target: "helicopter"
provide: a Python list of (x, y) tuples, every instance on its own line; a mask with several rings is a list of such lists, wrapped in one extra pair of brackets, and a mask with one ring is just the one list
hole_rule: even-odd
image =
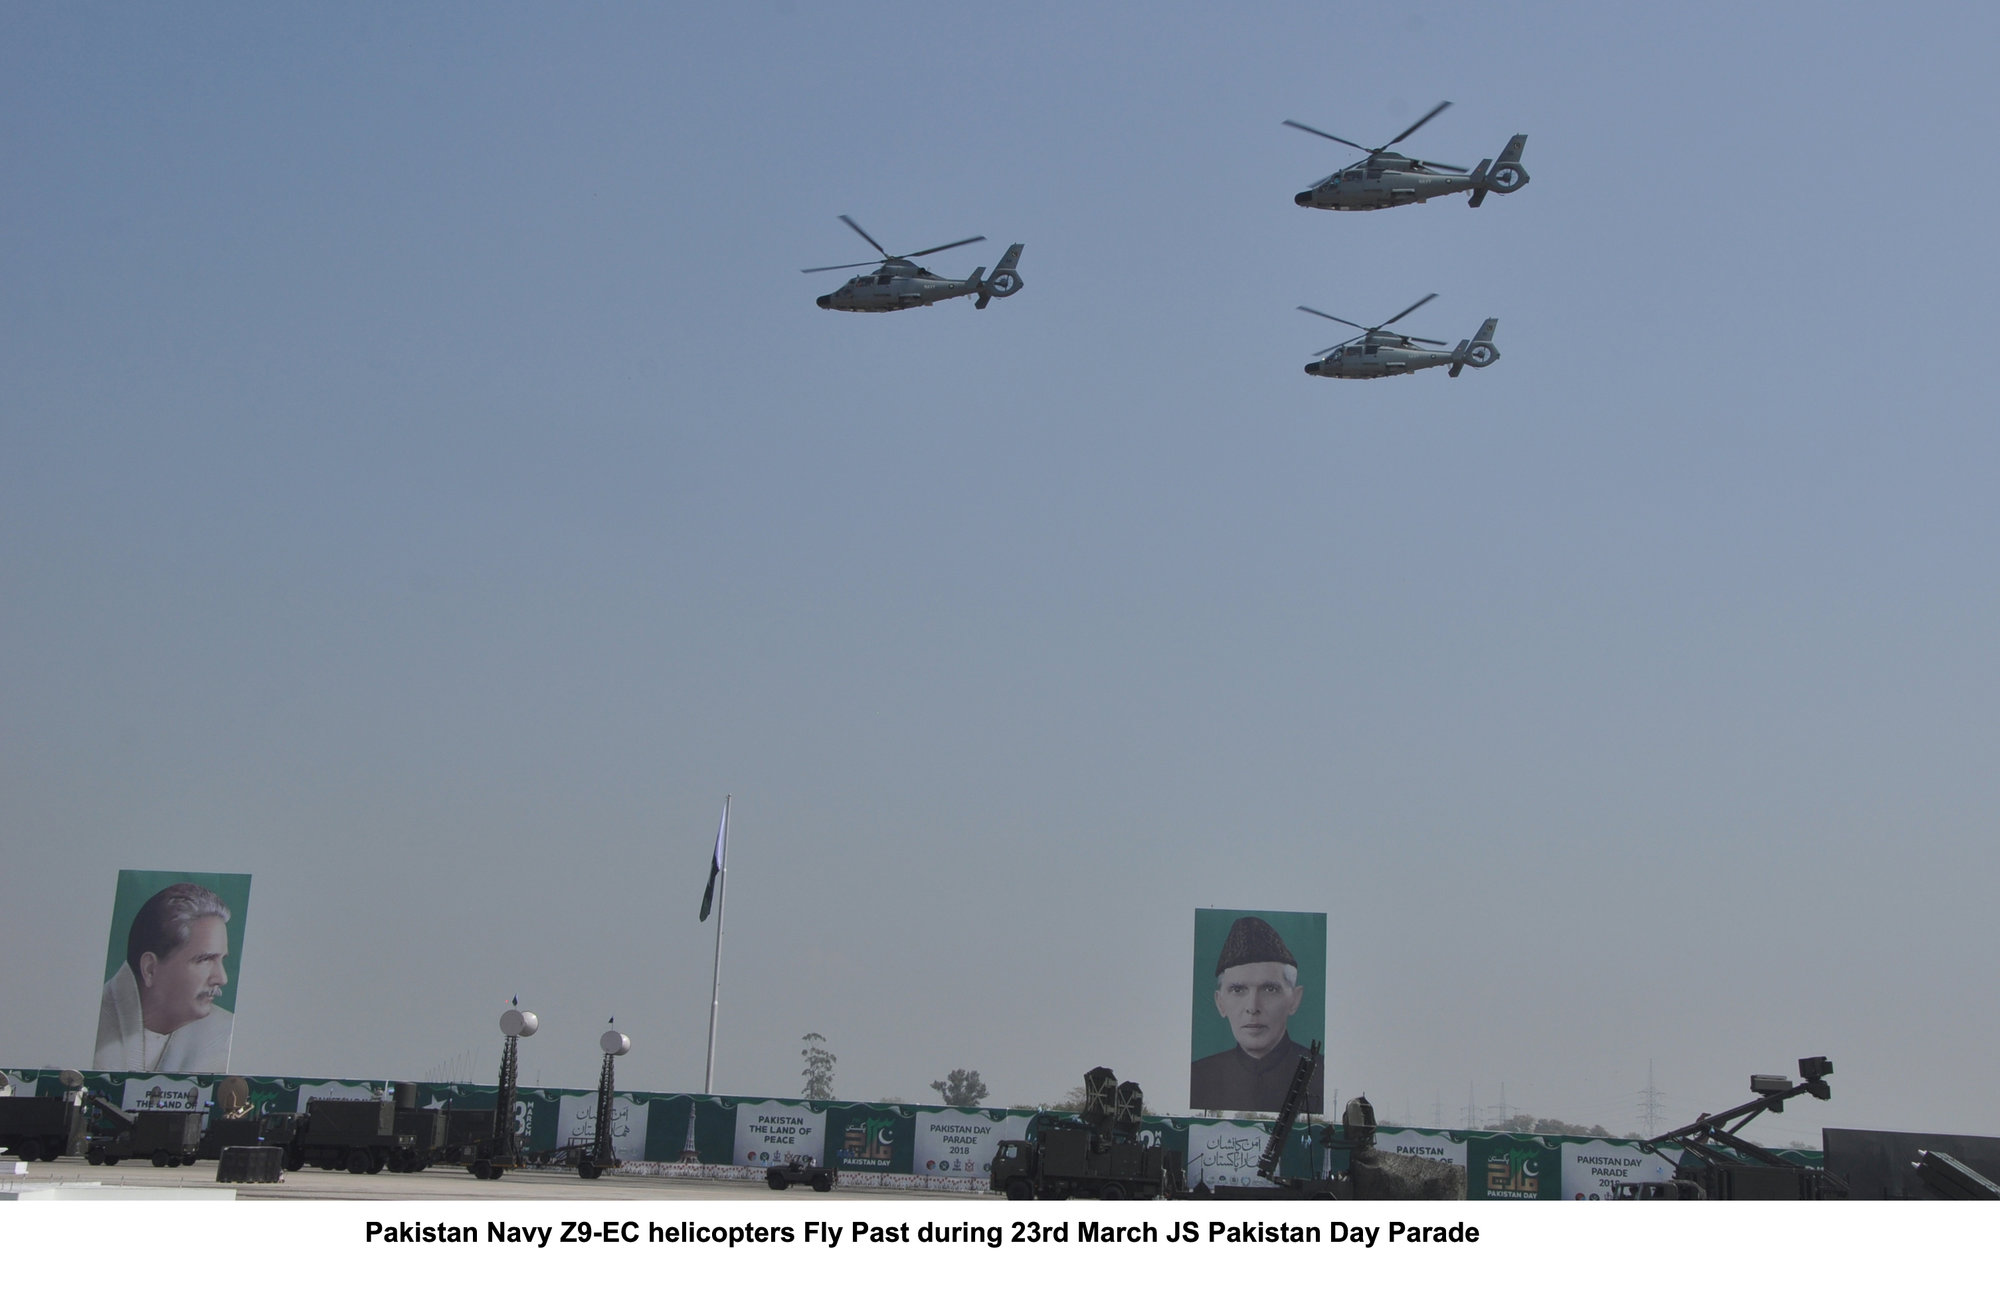
[(1479, 207), (1489, 192), (1511, 193), (1528, 184), (1529, 175), (1520, 163), (1527, 136), (1516, 133), (1496, 159), (1482, 160), (1474, 170), (1405, 156), (1387, 149), (1403, 141), (1452, 104), (1445, 100), (1385, 145), (1371, 149), (1290, 119), (1283, 124), (1366, 152), (1367, 157), (1321, 180), (1295, 196), (1295, 205), (1310, 209), (1371, 210), (1419, 203), (1460, 192), (1471, 191), (1469, 206)]
[(891, 255), (850, 217), (842, 214), (840, 219), (883, 255), (882, 260), (804, 269), (808, 273), (875, 265), (873, 271), (853, 278), (837, 290), (816, 299), (820, 308), (853, 312), (887, 312), (931, 305), (943, 300), (977, 294), (976, 309), (985, 309), (993, 298), (1011, 296), (1024, 285), (1016, 267), (1024, 246), (1015, 242), (1001, 258), (990, 277), (981, 266), (965, 279), (942, 278), (914, 263), (914, 258), (986, 240), (983, 235), (901, 255)]
[(1448, 376), (1456, 378), (1466, 366), (1482, 368), (1498, 360), (1500, 352), (1492, 342), (1498, 318), (1487, 318), (1473, 339), (1461, 341), (1451, 350), (1422, 348), (1449, 343), (1390, 332), (1386, 328), (1438, 297), (1433, 292), (1380, 325), (1369, 328), (1304, 305), (1299, 310), (1362, 330), (1362, 335), (1321, 351), (1304, 368), (1306, 374), (1349, 379), (1364, 379), (1405, 374), (1425, 368), (1449, 365)]

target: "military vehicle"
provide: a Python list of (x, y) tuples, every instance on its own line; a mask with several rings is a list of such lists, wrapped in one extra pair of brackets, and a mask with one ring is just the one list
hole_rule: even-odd
[[(1300, 1177), (1283, 1175), (1280, 1171), (1283, 1152), (1297, 1118), (1306, 1104), (1321, 1054), (1319, 1040), (1314, 1040), (1296, 1064), (1293, 1078), (1270, 1129), (1266, 1147), (1259, 1160), (1256, 1172), (1270, 1186), (1198, 1185), (1191, 1194), (1202, 1198), (1267, 1200), (1280, 1199), (1331, 1199), (1352, 1197), (1352, 1183), (1344, 1173)], [(1349, 1118), (1360, 1122), (1359, 1114), (1364, 1110), (1368, 1142), (1372, 1143), (1374, 1116), (1365, 1099), (1356, 1098), (1349, 1106)], [(1335, 1145), (1329, 1131), (1318, 1144), (1322, 1154)], [(1340, 1145), (1349, 1144), (1343, 1136)]]
[(414, 1137), (396, 1131), (397, 1108), (394, 1102), (313, 1098), (309, 1102), (300, 1128), (287, 1147), (286, 1167), (293, 1172), (310, 1165), (330, 1170), (344, 1169), (355, 1174), (375, 1174), (387, 1169), (398, 1172), (411, 1171), (417, 1157)]
[(1530, 176), (1520, 163), (1527, 135), (1515, 134), (1496, 159), (1484, 159), (1470, 173), (1461, 167), (1409, 157), (1387, 150), (1405, 140), (1452, 104), (1443, 101), (1386, 144), (1372, 149), (1290, 119), (1283, 124), (1367, 153), (1363, 159), (1320, 180), (1294, 197), (1295, 204), (1303, 208), (1334, 210), (1372, 210), (1420, 203), (1461, 192), (1470, 192), (1469, 206), (1480, 207), (1489, 191), (1508, 195), (1526, 185)]
[(518, 1081), (518, 1040), (535, 1034), (540, 1021), (535, 1013), (519, 1008), (517, 997), (511, 1007), (500, 1016), (499, 1025), (504, 1042), (494, 1107), (483, 1111), (451, 1111), (447, 1131), (447, 1157), (454, 1163), (462, 1163), (475, 1178), (492, 1181), (526, 1162), (515, 1120), (515, 1104)]
[(91, 1133), (85, 1151), (86, 1160), (92, 1165), (115, 1165), (126, 1159), (145, 1158), (158, 1168), (190, 1166), (196, 1163), (203, 1133), (204, 1112), (195, 1110), (140, 1110), (127, 1113), (100, 1097), (92, 1099), (109, 1131)]
[(1078, 1116), (1039, 1114), (1030, 1124), (1026, 1140), (1001, 1141), (990, 1169), (989, 1186), (1011, 1200), (1089, 1198), (1110, 1200), (1171, 1198), (1184, 1188), (1185, 1177), (1181, 1153), (1142, 1141), (1143, 1094), (1136, 1082), (1119, 1083), (1110, 1068), (1097, 1067), (1084, 1076), (1085, 1104)]
[(583, 1180), (594, 1180), (618, 1166), (613, 1133), (615, 1109), (614, 1063), (617, 1057), (630, 1053), (631, 1038), (614, 1028), (606, 1030), (600, 1037), (600, 1049), (603, 1054), (594, 1110), (592, 1139), (576, 1148), (576, 1169)]
[(1689, 1180), (1671, 1179), (1667, 1180), (1625, 1181), (1612, 1184), (1610, 1199), (1616, 1201), (1698, 1200), (1707, 1198), (1699, 1184)]
[(405, 1171), (420, 1171), (445, 1157), (449, 1130), (448, 1113), (443, 1109), (429, 1109), (399, 1106), (395, 1113), (394, 1130), (397, 1136), (410, 1138), (410, 1153)]
[(237, 1147), (268, 1146), (288, 1148), (305, 1121), (303, 1115), (281, 1112), (240, 1116), (212, 1116), (202, 1136), (197, 1153), (199, 1160), (220, 1160), (223, 1149)]
[(1367, 379), (1405, 374), (1430, 367), (1447, 366), (1449, 377), (1457, 378), (1464, 367), (1483, 368), (1498, 360), (1500, 353), (1493, 341), (1498, 318), (1487, 318), (1475, 336), (1448, 350), (1423, 348), (1448, 343), (1391, 332), (1386, 328), (1437, 297), (1433, 292), (1380, 325), (1369, 328), (1307, 306), (1298, 306), (1299, 310), (1358, 329), (1364, 334), (1317, 352), (1304, 369), (1306, 374), (1345, 379)]
[(809, 1185), (817, 1192), (826, 1193), (832, 1190), (838, 1178), (838, 1170), (832, 1166), (819, 1164), (809, 1157), (796, 1157), (778, 1165), (773, 1165), (766, 1170), (766, 1181), (771, 1190), (782, 1191), (793, 1185)]
[(1754, 1100), (1713, 1115), (1705, 1114), (1692, 1123), (1645, 1141), (1643, 1148), (1678, 1147), (1681, 1152), (1675, 1172), (1675, 1181), (1692, 1183), (1702, 1196), (1711, 1199), (1808, 1199), (1847, 1198), (1849, 1188), (1840, 1178), (1822, 1168), (1804, 1167), (1741, 1137), (1742, 1128), (1763, 1113), (1783, 1114), (1785, 1102), (1803, 1094), (1827, 1101), (1832, 1095), (1825, 1077), (1834, 1071), (1831, 1061), (1824, 1057), (1800, 1058), (1798, 1084), (1785, 1075), (1753, 1075), (1750, 1082)]
[(62, 1156), (84, 1154), (88, 1118), (78, 1095), (51, 1096), (0, 1096), (0, 1146), (19, 1159), (52, 1161)]
[(986, 240), (983, 235), (900, 255), (891, 255), (850, 217), (842, 214), (839, 218), (883, 255), (881, 260), (803, 269), (804, 274), (871, 266), (871, 272), (853, 278), (837, 290), (816, 299), (822, 309), (852, 312), (889, 312), (930, 305), (962, 296), (977, 295), (975, 307), (984, 310), (993, 298), (1004, 298), (1017, 292), (1024, 285), (1016, 267), (1025, 245), (1014, 243), (986, 278), (983, 265), (965, 279), (943, 278), (914, 263), (915, 258)]

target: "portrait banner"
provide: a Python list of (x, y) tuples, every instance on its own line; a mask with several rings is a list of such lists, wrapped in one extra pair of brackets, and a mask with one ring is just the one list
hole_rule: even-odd
[(251, 880), (250, 875), (122, 870), (118, 876), (101, 993), (92, 1069), (176, 1074), (227, 1073), (241, 953)]
[[(1300, 1057), (1325, 1036), (1326, 914), (1228, 909), (1195, 910), (1192, 980), (1189, 1105), (1197, 1111), (1277, 1112), (1290, 1088)], [(1323, 1057), (1302, 1112), (1324, 1115), (1325, 1061)]]
[(825, 1158), (825, 1113), (813, 1111), (802, 1104), (762, 1101), (739, 1103), (736, 1107), (736, 1147), (732, 1162), (748, 1165), (780, 1164), (794, 1158), (808, 1158), (818, 1163)]

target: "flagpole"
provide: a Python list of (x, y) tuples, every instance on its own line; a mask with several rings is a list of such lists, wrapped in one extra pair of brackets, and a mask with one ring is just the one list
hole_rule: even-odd
[(719, 987), (720, 961), (726, 900), (726, 839), (730, 796), (726, 794), (716, 853), (717, 880), (716, 905), (717, 921), (712, 982), (712, 993), (704, 1094), (713, 1095), (716, 1032), (719, 1009)]

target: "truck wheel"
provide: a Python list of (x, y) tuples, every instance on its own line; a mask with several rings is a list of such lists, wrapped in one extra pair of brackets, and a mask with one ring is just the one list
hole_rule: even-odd
[(767, 1186), (774, 1191), (782, 1191), (786, 1189), (789, 1183), (787, 1178), (779, 1173), (774, 1172), (767, 1174)]
[(586, 1159), (580, 1161), (578, 1165), (578, 1174), (583, 1180), (594, 1181), (601, 1175), (601, 1170), (591, 1161)]
[(485, 1180), (487, 1173), (488, 1167), (483, 1160), (466, 1165), (467, 1171), (476, 1179)]
[(1122, 1185), (1116, 1182), (1106, 1183), (1099, 1195), (1099, 1199), (1107, 1201), (1120, 1201), (1127, 1198), (1126, 1191)]
[(152, 1153), (151, 1162), (157, 1168), (166, 1168), (169, 1163), (169, 1155), (163, 1148)]
[(1035, 1191), (1032, 1183), (1026, 1177), (1016, 1177), (1009, 1180), (1006, 1185), (1005, 1192), (1007, 1199), (1011, 1201), (1020, 1201), (1033, 1200), (1035, 1196)]
[(828, 1193), (833, 1189), (834, 1179), (830, 1174), (819, 1174), (814, 1177), (812, 1184), (814, 1191), (821, 1193)]
[(92, 1146), (86, 1152), (86, 1159), (88, 1164), (95, 1166), (103, 1165), (105, 1161), (101, 1147)]
[(369, 1171), (371, 1161), (367, 1151), (356, 1149), (350, 1152), (346, 1158), (346, 1168), (351, 1174), (360, 1175)]

